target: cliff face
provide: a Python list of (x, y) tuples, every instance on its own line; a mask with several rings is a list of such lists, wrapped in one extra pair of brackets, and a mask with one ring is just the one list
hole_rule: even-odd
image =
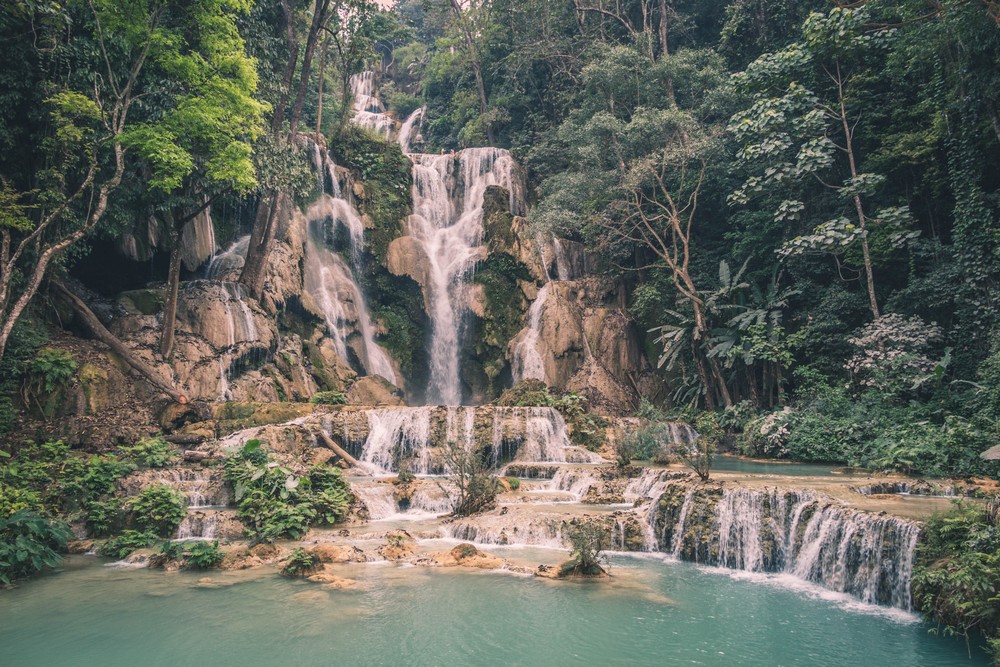
[[(237, 282), (250, 238), (233, 231), (253, 216), (208, 210), (189, 223), (181, 234), (185, 272), (178, 299), (176, 347), (170, 364), (159, 357), (158, 341), (163, 325), (164, 290), (158, 283), (136, 284), (94, 307), (109, 329), (166, 383), (178, 387), (195, 400), (307, 400), (319, 391), (337, 391), (364, 402), (384, 403), (401, 388), (410, 404), (484, 404), (497, 398), (505, 389), (524, 379), (542, 379), (555, 393), (580, 392), (600, 412), (621, 416), (636, 409), (638, 388), (650, 369), (627, 309), (623, 283), (599, 274), (580, 243), (537, 235), (527, 226), (524, 177), (508, 151), (477, 147), (448, 155), (402, 154), (373, 137), (362, 137), (360, 151), (390, 151), (386, 168), (361, 180), (358, 171), (338, 166), (323, 144), (303, 139), (316, 179), (313, 193), (302, 203), (287, 197), (277, 215), (277, 228), (261, 300), (249, 299)], [(154, 223), (146, 222), (142, 234), (132, 231), (117, 245), (126, 258), (156, 262), (160, 236)], [(364, 376), (383, 378), (393, 385), (373, 399), (372, 383), (352, 392), (355, 381)], [(216, 240), (229, 238), (229, 247), (220, 248)]]

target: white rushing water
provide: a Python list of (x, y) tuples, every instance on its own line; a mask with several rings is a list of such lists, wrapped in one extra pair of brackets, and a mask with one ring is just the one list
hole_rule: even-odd
[(353, 119), (354, 123), (375, 133), (387, 140), (389, 139), (395, 127), (395, 122), (385, 111), (375, 89), (375, 77), (373, 72), (366, 71), (350, 76), (350, 85), (352, 93), (354, 114)]
[(512, 370), (515, 384), (528, 379), (536, 379), (548, 383), (544, 362), (538, 346), (541, 331), (542, 317), (552, 282), (547, 282), (539, 291), (528, 312), (528, 327), (514, 347)]
[(218, 279), (220, 276), (236, 270), (243, 266), (250, 240), (250, 235), (245, 235), (238, 238), (221, 252), (213, 255), (205, 270), (205, 278), (210, 279)]
[(414, 135), (415, 129), (419, 128), (419, 123), (421, 123), (425, 110), (424, 106), (413, 111), (407, 118), (402, 125), (400, 129), (397, 141), (403, 153), (406, 154), (410, 153), (412, 141), (419, 135)]
[[(657, 548), (677, 557), (740, 571), (753, 572), (783, 573), (837, 592), (846, 593), (866, 603), (892, 606), (906, 610), (911, 609), (910, 582), (919, 527), (913, 522), (889, 515), (877, 515), (852, 509), (806, 491), (742, 488), (724, 488), (711, 516), (703, 516), (703, 508), (710, 505), (699, 491), (705, 488), (688, 486), (675, 520), (662, 524)], [(704, 526), (706, 520), (717, 535), (717, 547), (713, 549), (688, 533), (689, 524), (694, 521)], [(654, 502), (648, 511), (656, 513), (658, 503)]]
[(516, 193), (520, 192), (514, 161), (508, 151), (495, 148), (472, 148), (453, 155), (413, 155), (413, 214), (408, 221), (408, 231), (420, 244), (427, 259), (427, 309), (432, 325), (430, 348), (430, 379), (427, 394), (427, 402), (448, 405), (459, 405), (462, 400), (459, 363), (461, 345), (460, 330), (467, 307), (466, 283), (483, 252), (481, 246), (484, 193), (489, 186), (502, 186), (510, 192), (512, 211), (516, 205)]
[(402, 461), (409, 473), (416, 474), (430, 474), (431, 470), (431, 407), (409, 408), (376, 409), (366, 411), (368, 420), (368, 435), (364, 443), (359, 460), (381, 473), (386, 474), (399, 471), (399, 466)]
[[(327, 151), (311, 141), (313, 162), (320, 193), (307, 209), (307, 231), (304, 273), (304, 288), (322, 312), (329, 332), (339, 356), (349, 363), (349, 338), (352, 333), (360, 334), (360, 349), (355, 350), (366, 375), (379, 375), (395, 385), (398, 381), (389, 356), (375, 341), (375, 329), (363, 294), (355, 278), (364, 245), (364, 226), (360, 215), (351, 202), (340, 196), (340, 187), (335, 164)], [(347, 248), (353, 267), (331, 249), (339, 228), (346, 231)]]

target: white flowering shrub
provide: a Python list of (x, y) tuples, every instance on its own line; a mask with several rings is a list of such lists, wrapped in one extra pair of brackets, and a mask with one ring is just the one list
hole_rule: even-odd
[(788, 440), (790, 433), (790, 422), (794, 413), (791, 408), (786, 407), (778, 411), (770, 412), (748, 422), (740, 441), (740, 447), (744, 454), (752, 456), (759, 456), (781, 458), (789, 455)]
[(846, 368), (859, 386), (890, 394), (899, 394), (916, 388), (923, 379), (935, 370), (936, 363), (928, 354), (942, 338), (942, 329), (934, 323), (929, 324), (917, 317), (905, 317), (895, 313), (884, 315), (862, 328), (857, 336), (848, 340), (857, 350), (846, 364)]

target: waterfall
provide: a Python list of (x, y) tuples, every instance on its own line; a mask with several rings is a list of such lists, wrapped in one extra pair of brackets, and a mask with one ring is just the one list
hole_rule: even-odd
[(494, 148), (472, 148), (455, 155), (413, 155), (413, 213), (408, 220), (408, 231), (421, 244), (428, 261), (427, 309), (432, 325), (430, 348), (430, 380), (427, 394), (428, 402), (449, 405), (459, 405), (462, 399), (459, 373), (460, 329), (466, 309), (466, 282), (475, 264), (482, 256), (481, 240), (484, 195), (487, 187), (497, 185), (509, 189), (513, 208), (518, 190), (513, 159), (507, 151)]
[(227, 505), (229, 501), (229, 495), (221, 476), (221, 472), (208, 468), (177, 467), (143, 471), (141, 477), (143, 487), (153, 484), (163, 484), (171, 487), (183, 495), (189, 509), (202, 509)]
[(514, 348), (512, 364), (512, 370), (515, 384), (528, 379), (536, 379), (548, 383), (544, 362), (538, 348), (538, 343), (541, 330), (541, 320), (551, 283), (546, 283), (539, 291), (528, 312), (528, 327)]
[(475, 447), (474, 429), (475, 407), (463, 407), (449, 406), (446, 411), (446, 439), (447, 443), (460, 442), (466, 451), (470, 451)]
[[(227, 339), (227, 346), (231, 347), (239, 343), (250, 343), (259, 340), (259, 333), (254, 315), (246, 300), (242, 285), (231, 282), (208, 283), (199, 281), (203, 284), (213, 285), (218, 292), (224, 308)], [(190, 287), (197, 283), (189, 283)]]
[(433, 471), (430, 458), (431, 436), (431, 407), (426, 407), (412, 408), (376, 409), (367, 411), (369, 431), (358, 460), (385, 474), (399, 471), (398, 462), (405, 459), (408, 463), (408, 472), (416, 474), (428, 474)]
[(562, 534), (564, 521), (563, 516), (529, 515), (519, 512), (509, 512), (505, 514), (485, 514), (455, 521), (443, 527), (446, 536), (455, 539), (483, 544), (506, 545), (533, 545), (561, 549), (566, 546)]
[(399, 133), (397, 140), (401, 149), (404, 154), (409, 154), (411, 147), (411, 143), (413, 139), (413, 130), (417, 123), (422, 120), (426, 108), (422, 107), (413, 111), (407, 118), (401, 127)]
[[(660, 526), (659, 548), (680, 558), (747, 572), (785, 573), (835, 591), (849, 594), (867, 603), (911, 609), (910, 580), (919, 528), (915, 523), (894, 516), (873, 514), (846, 507), (809, 491), (771, 489), (702, 487), (679, 485), (670, 488), (647, 510), (657, 515), (652, 524)], [(683, 501), (677, 506), (676, 499), (680, 488), (684, 490)]]
[(599, 455), (572, 444), (563, 417), (556, 409), (547, 407), (496, 407), (493, 411), (494, 418), (491, 443), (494, 467), (498, 467), (502, 459), (512, 459), (518, 463), (552, 462), (567, 463), (602, 463), (606, 461)]
[(361, 336), (360, 363), (367, 375), (378, 375), (395, 384), (398, 380), (388, 354), (375, 342), (375, 331), (367, 304), (354, 276), (354, 271), (338, 254), (330, 249), (328, 241), (340, 227), (347, 232), (348, 252), (356, 269), (359, 265), (364, 243), (364, 226), (359, 213), (347, 200), (337, 196), (340, 191), (334, 165), (327, 151), (319, 151), (319, 145), (314, 143), (314, 164), (321, 187), (325, 191), (324, 174), (329, 175), (334, 196), (322, 192), (305, 213), (308, 221), (304, 274), (304, 288), (313, 298), (323, 315), (338, 355), (349, 362), (348, 339), (352, 326)]
[(375, 89), (375, 83), (374, 72), (366, 71), (350, 76), (350, 84), (353, 100), (352, 106), (354, 111), (353, 122), (361, 127), (368, 129), (388, 140), (394, 128), (394, 120), (387, 115)]
[(175, 534), (175, 539), (181, 540), (186, 539), (214, 539), (218, 537), (218, 531), (221, 517), (219, 512), (215, 511), (194, 510), (188, 512), (180, 524)]
[(352, 492), (363, 502), (368, 511), (369, 520), (381, 520), (393, 516), (398, 510), (391, 485), (378, 483), (372, 484), (367, 484), (359, 482), (352, 482), (351, 487)]
[(577, 500), (582, 499), (599, 481), (592, 471), (584, 468), (560, 467), (554, 476), (547, 482), (546, 491), (556, 491), (569, 493)]
[(217, 279), (221, 276), (242, 267), (244, 262), (249, 245), (250, 239), (250, 235), (246, 235), (238, 238), (224, 250), (220, 253), (214, 254), (208, 264), (205, 271), (205, 277), (208, 279)]

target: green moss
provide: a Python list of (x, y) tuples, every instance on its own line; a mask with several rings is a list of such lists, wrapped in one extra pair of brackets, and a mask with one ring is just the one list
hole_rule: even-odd
[(349, 124), (340, 135), (330, 139), (330, 147), (338, 164), (350, 169), (361, 189), (358, 197), (361, 211), (370, 218), (373, 226), (366, 234), (366, 247), (380, 263), (384, 263), (389, 243), (402, 233), (403, 225), (410, 211), (411, 163), (395, 142), (387, 142), (365, 130)]
[(508, 342), (521, 330), (527, 305), (526, 300), (518, 284), (518, 280), (530, 280), (528, 268), (506, 253), (498, 253), (490, 256), (477, 270), (474, 281), (483, 286), (485, 294), (484, 315), (481, 319), (481, 330), (475, 338), (474, 355), (491, 385), (506, 363), (505, 352)]
[(165, 299), (165, 291), (162, 289), (142, 289), (123, 292), (119, 297), (119, 303), (129, 312), (147, 315), (153, 315), (157, 313), (162, 309)]

